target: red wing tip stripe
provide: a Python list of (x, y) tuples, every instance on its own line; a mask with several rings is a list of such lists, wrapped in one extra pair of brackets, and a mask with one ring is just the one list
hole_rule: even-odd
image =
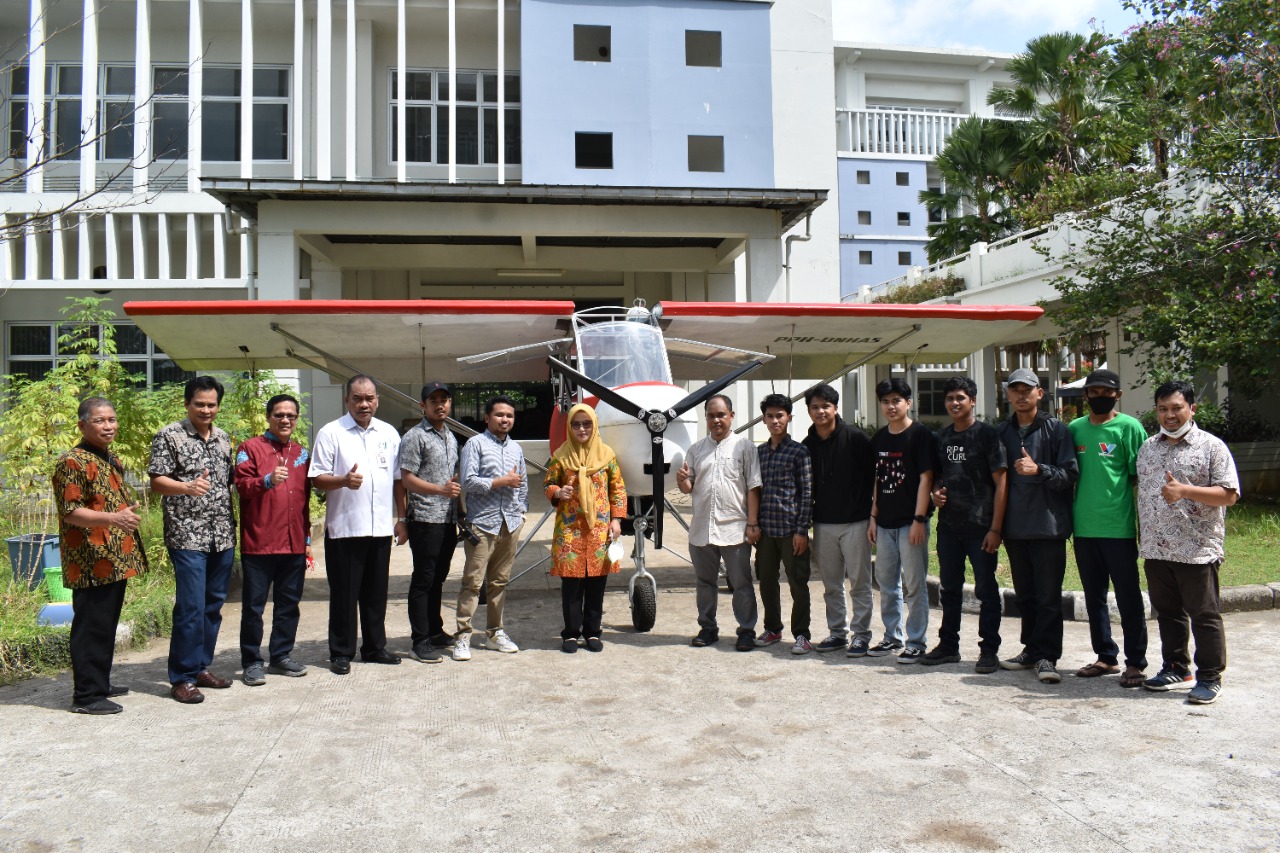
[(240, 315), (364, 315), (421, 314), (570, 316), (574, 311), (574, 303), (566, 301), (497, 300), (229, 300), (225, 301), (134, 301), (125, 303), (122, 308), (129, 316), (217, 316)]
[(786, 303), (726, 303), (662, 302), (663, 317), (675, 318), (744, 317), (891, 317), (905, 319), (1013, 320), (1032, 321), (1043, 316), (1044, 310), (1037, 306), (997, 305), (911, 305), (887, 304)]

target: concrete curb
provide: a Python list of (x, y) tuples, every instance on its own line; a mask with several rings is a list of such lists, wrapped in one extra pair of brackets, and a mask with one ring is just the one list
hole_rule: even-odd
[[(1264, 585), (1248, 585), (1221, 589), (1221, 612), (1247, 612), (1280, 609), (1280, 582)], [(1088, 621), (1084, 595), (1083, 591), (1062, 591), (1062, 607), (1064, 619), (1071, 621)], [(1001, 588), (1002, 616), (1017, 617), (1021, 615), (1012, 589)], [(963, 592), (962, 613), (979, 613), (979, 604), (972, 584), (965, 584)], [(935, 576), (928, 576), (927, 581), (929, 603), (932, 608), (939, 608), (940, 579)], [(1119, 623), (1119, 614), (1113, 593), (1108, 592), (1108, 607), (1112, 622)], [(1145, 590), (1142, 595), (1147, 620), (1157, 618)]]

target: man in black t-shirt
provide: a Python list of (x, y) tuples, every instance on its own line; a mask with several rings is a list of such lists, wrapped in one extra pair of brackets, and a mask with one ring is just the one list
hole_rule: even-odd
[(985, 674), (994, 673), (999, 667), (1001, 600), (996, 578), (997, 558), (1007, 498), (1007, 464), (1005, 450), (994, 427), (975, 419), (977, 384), (967, 376), (951, 378), (943, 388), (945, 406), (953, 422), (938, 433), (937, 473), (931, 498), (938, 511), (936, 546), (941, 580), (940, 601), (943, 613), (938, 645), (921, 659), (923, 666), (960, 662), (959, 634), (966, 556), (974, 568), (975, 594), (980, 603), (979, 622), (980, 654), (974, 671)]
[[(871, 444), (877, 464), (869, 540), (876, 547), (875, 576), (880, 589), (881, 613), (885, 631), (883, 640), (867, 652), (872, 656), (887, 656), (901, 649), (897, 661), (902, 664), (918, 663), (925, 653), (929, 614), (926, 584), (928, 535), (928, 514), (932, 512), (930, 497), (935, 461), (935, 439), (931, 430), (909, 418), (912, 390), (904, 380), (896, 378), (881, 381), (875, 390), (888, 424), (874, 435)], [(908, 610), (905, 627), (905, 649), (902, 612), (904, 599)]]

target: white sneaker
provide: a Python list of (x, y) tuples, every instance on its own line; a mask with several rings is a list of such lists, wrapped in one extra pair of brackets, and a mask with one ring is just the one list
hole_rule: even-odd
[(455, 642), (452, 653), (452, 659), (456, 661), (467, 661), (471, 659), (470, 644), (470, 635), (460, 635)]
[(511, 640), (504, 630), (499, 629), (491, 636), (487, 637), (484, 643), (484, 648), (504, 653), (517, 653), (519, 650), (518, 646)]

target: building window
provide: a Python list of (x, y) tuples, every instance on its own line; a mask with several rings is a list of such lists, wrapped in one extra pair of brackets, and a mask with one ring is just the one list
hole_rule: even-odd
[(870, 185), (870, 172), (866, 170), (858, 170), (856, 173), (856, 183), (859, 185)]
[[(406, 123), (405, 162), (447, 164), (449, 160), (449, 77), (446, 70), (406, 70)], [(456, 163), (461, 165), (494, 164), (498, 163), (498, 74), (491, 72), (456, 72), (457, 90), (457, 122)], [(519, 74), (506, 74), (504, 94), (505, 164), (519, 164), (521, 147), (520, 93)], [(397, 162), (398, 114), (398, 72), (394, 69), (390, 70), (389, 128), (389, 163)]]
[[(929, 204), (927, 207), (927, 221), (931, 224), (936, 224), (944, 221), (944, 212), (941, 206), (937, 204)], [(940, 187), (929, 187), (927, 191), (930, 195), (937, 196), (941, 196), (942, 191)]]
[(574, 60), (588, 62), (609, 62), (611, 54), (611, 30), (610, 26), (586, 25), (574, 25)]
[(917, 380), (915, 399), (916, 416), (921, 417), (939, 417), (947, 415), (943, 390), (948, 379), (940, 378), (923, 378)]
[(688, 140), (688, 169), (692, 172), (724, 172), (724, 141), (722, 136), (701, 136), (689, 135)]
[(861, 250), (858, 254), (858, 261), (860, 265), (871, 265), (873, 261), (872, 251), (868, 250)]
[[(55, 323), (10, 323), (6, 325), (6, 373), (24, 376), (34, 381), (42, 378), (54, 367), (73, 359), (76, 353), (58, 343), (58, 338), (71, 331), (71, 325)], [(149, 387), (175, 382), (182, 382), (195, 376), (195, 372), (183, 371), (170, 359), (134, 323), (114, 323), (117, 356), (127, 372), (144, 380)], [(101, 329), (94, 328), (92, 335), (101, 341)]]
[[(205, 65), (203, 69), (201, 159), (207, 162), (232, 162), (240, 160), (241, 84), (241, 67)], [(258, 161), (285, 161), (289, 160), (290, 71), (288, 67), (255, 66), (253, 73), (253, 106), (252, 159)], [(189, 75), (187, 66), (158, 66), (153, 69), (152, 139), (154, 156), (164, 159), (187, 159), (189, 146)]]
[(910, 212), (897, 212), (897, 225), (904, 227), (910, 226), (911, 222), (911, 216)]
[[(77, 65), (53, 63), (46, 65), (44, 125), (46, 134), (41, 158), (66, 157), (79, 150), (81, 142), (81, 67)], [(11, 67), (9, 74), (9, 157), (25, 160), (27, 156), (28, 126), (29, 68), (24, 65)]]
[(872, 225), (872, 217), (870, 211), (861, 210), (857, 212), (857, 221), (858, 225)]
[(685, 36), (686, 65), (693, 67), (722, 67), (721, 46), (721, 33), (717, 31), (686, 30)]
[(612, 133), (577, 132), (575, 136), (575, 167), (579, 169), (613, 169)]
[(912, 263), (912, 253), (909, 251), (898, 251), (898, 264), (902, 266), (910, 266)]
[(896, 186), (910, 186), (910, 177), (908, 172), (896, 172)]

